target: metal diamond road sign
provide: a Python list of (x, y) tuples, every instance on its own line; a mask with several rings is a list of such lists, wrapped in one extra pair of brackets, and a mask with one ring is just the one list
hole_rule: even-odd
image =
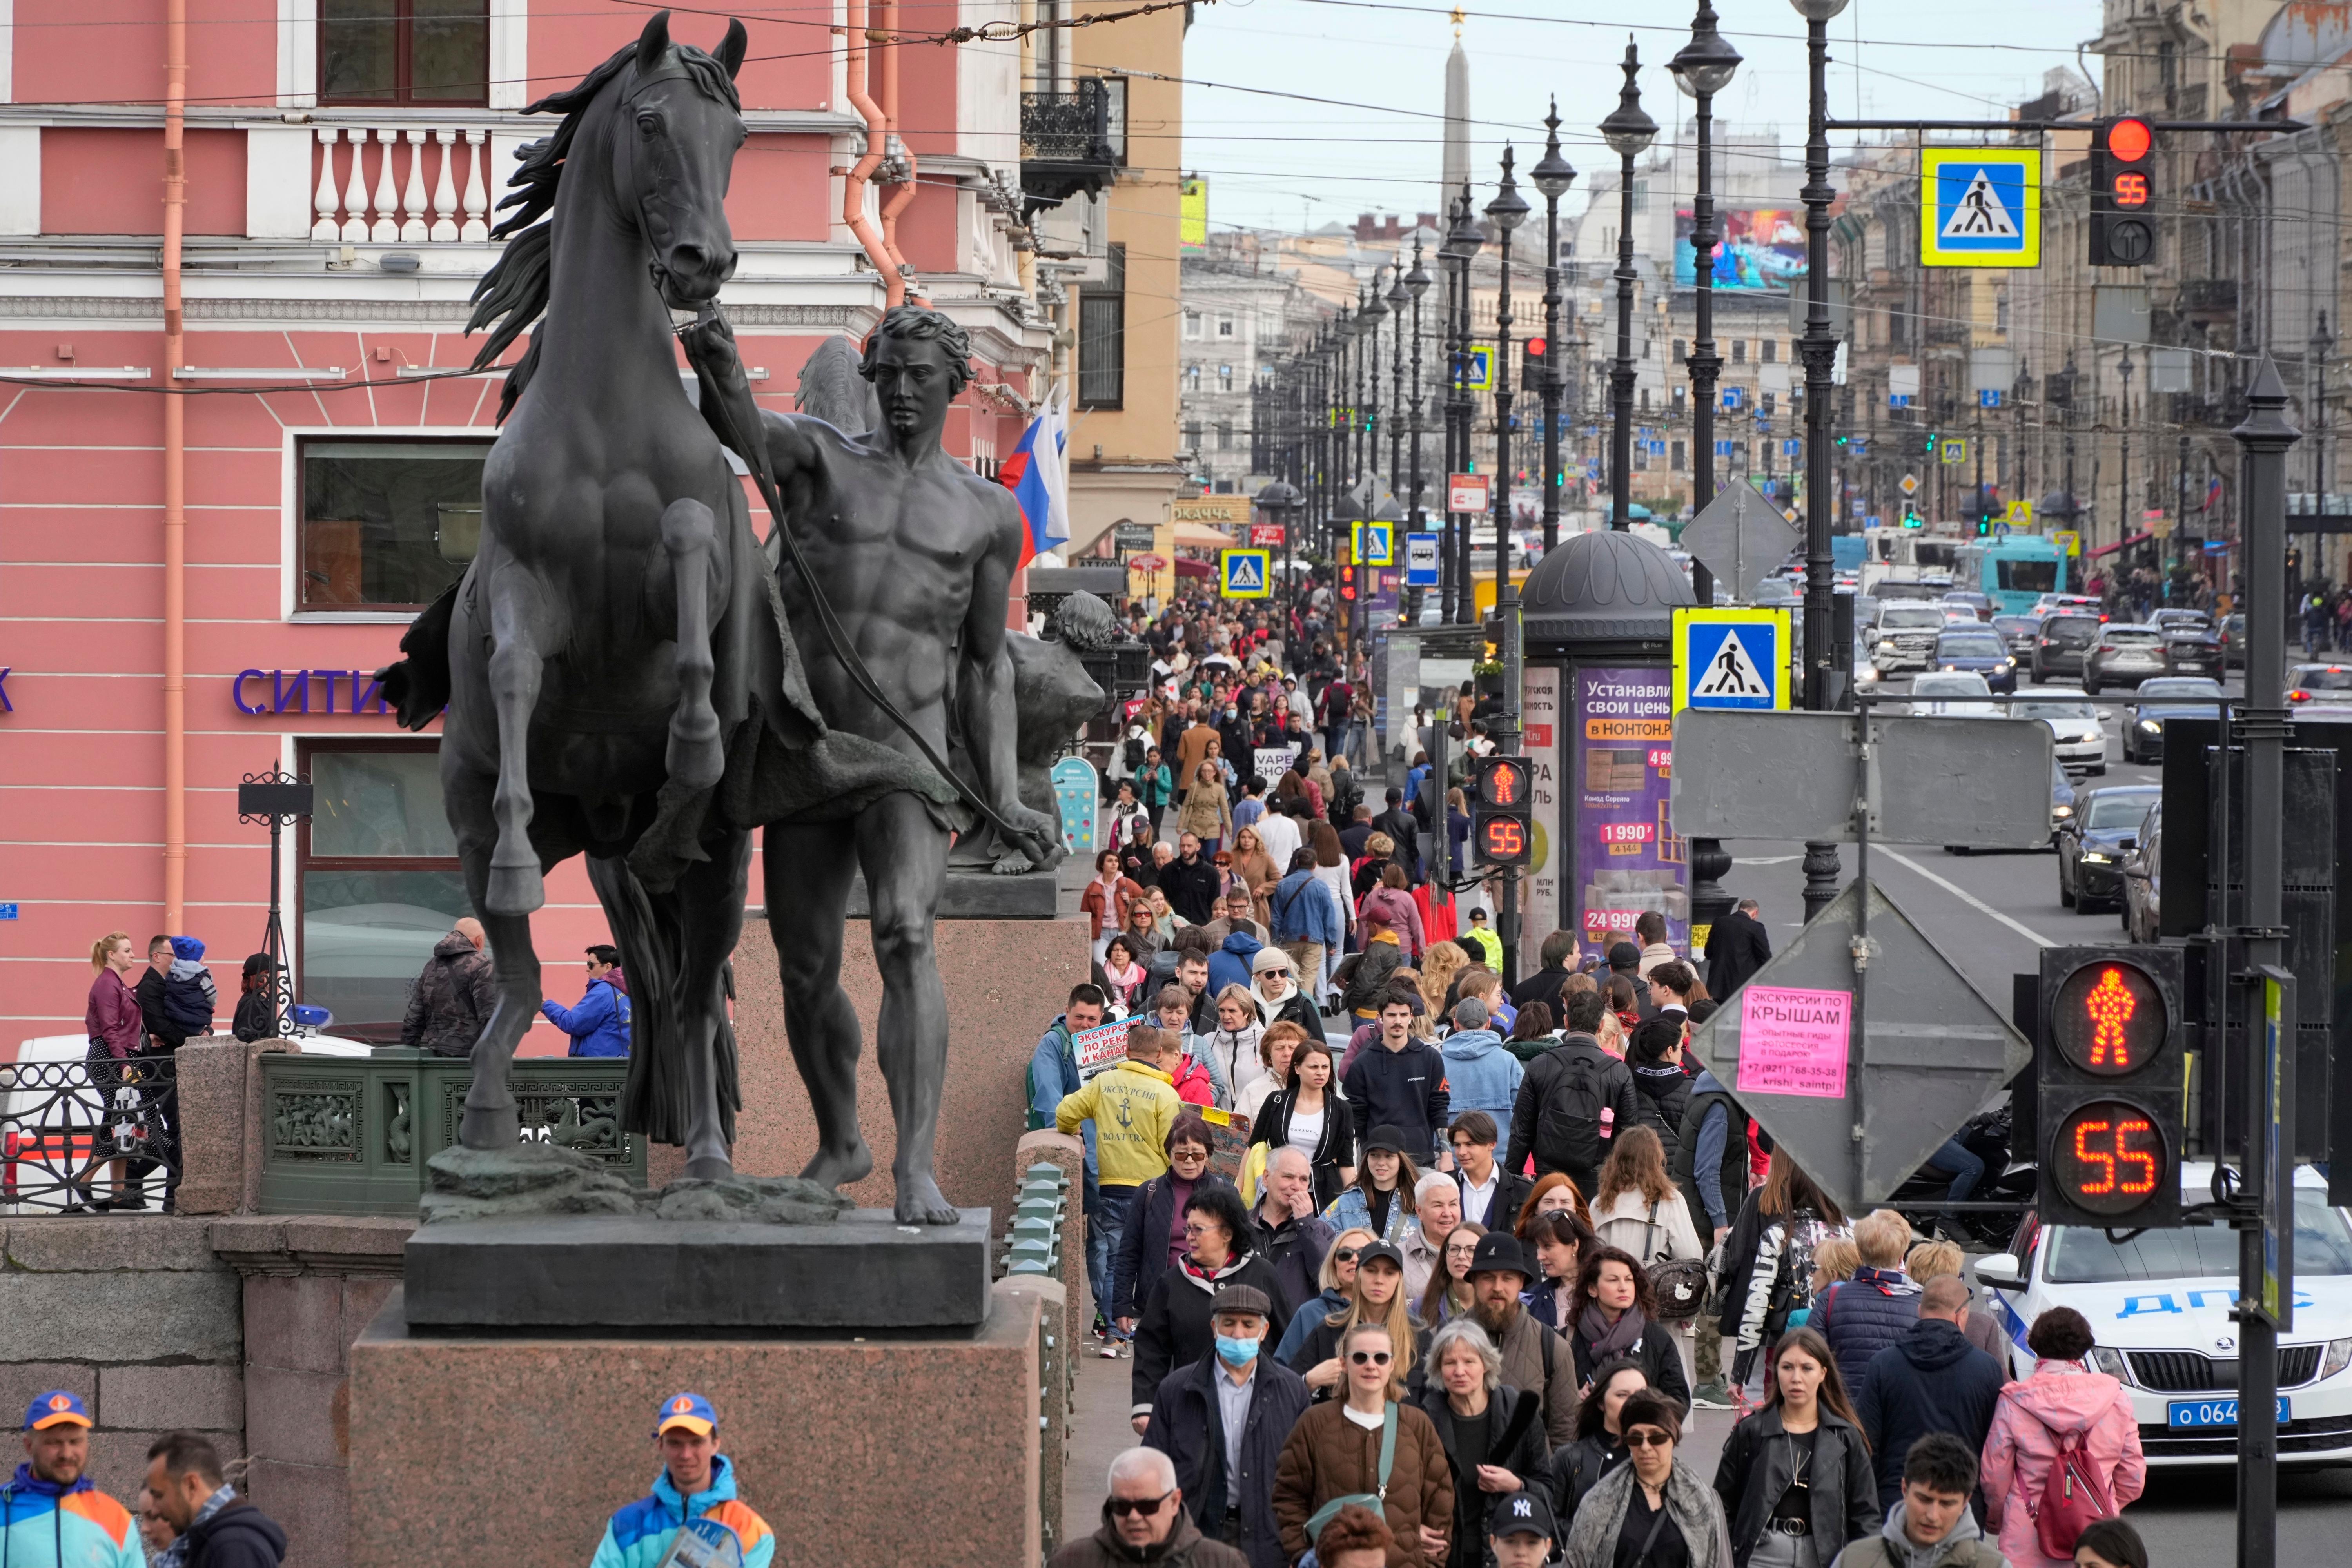
[(1849, 1215), (1883, 1201), (2032, 1059), (2032, 1047), (1992, 1004), (1934, 947), (1885, 889), (1868, 886), (1866, 947), (1857, 958), (1863, 883), (1851, 884), (1693, 1035), (1688, 1047), (1738, 1096), (1741, 1104)]
[(1899, 488), (1906, 497), (1915, 496), (1920, 488), (1920, 481), (1916, 475), (1906, 473), (1900, 481)]
[(1781, 564), (1801, 536), (1772, 503), (1746, 483), (1734, 483), (1720, 491), (1683, 531), (1679, 544), (1709, 570), (1726, 595), (1746, 600), (1752, 597), (1757, 583)]

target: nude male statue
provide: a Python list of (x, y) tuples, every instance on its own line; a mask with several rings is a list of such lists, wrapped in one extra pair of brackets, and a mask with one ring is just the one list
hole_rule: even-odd
[[(918, 306), (890, 310), (869, 339), (861, 369), (879, 397), (880, 426), (853, 437), (817, 418), (762, 411), (764, 442), (803, 559), (880, 691), (945, 760), (952, 725), (970, 758), (979, 794), (1043, 867), (1062, 858), (1053, 821), (1018, 800), (1013, 668), (1006, 640), (1009, 586), (1018, 563), (1023, 521), (1012, 495), (941, 451), (948, 406), (971, 376), (967, 334), (948, 317)], [(877, 1045), (898, 1133), (893, 1170), (898, 1222), (950, 1225), (958, 1218), (934, 1181), (933, 1152), (946, 1068), (949, 1011), (934, 953), (934, 923), (945, 880), (951, 832), (973, 832), (981, 820), (836, 657), (802, 572), (787, 559), (776, 577), (793, 642), (829, 732), (793, 766), (814, 769), (823, 787), (799, 792), (814, 803), (765, 826), (765, 899), (785, 992), (789, 1041), (818, 1121), (819, 1148), (803, 1175), (835, 1188), (869, 1174), (873, 1154), (860, 1133), (855, 1089), (860, 1025), (839, 983), (846, 901), (855, 871), (864, 871), (883, 991)]]

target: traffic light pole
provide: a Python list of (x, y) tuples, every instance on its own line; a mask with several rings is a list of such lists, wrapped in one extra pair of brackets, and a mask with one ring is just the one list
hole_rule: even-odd
[[(2285, 963), (2283, 920), (2283, 773), (2288, 724), (2284, 704), (2284, 644), (2264, 631), (2284, 624), (2285, 453), (2301, 437), (2284, 416), (2289, 396), (2273, 360), (2265, 353), (2248, 394), (2248, 416), (2231, 433), (2241, 447), (2246, 503), (2244, 574), (2248, 598), (2246, 685), (2242, 725), (2246, 789), (2240, 813), (2244, 847), (2243, 994), (2248, 1001), (2242, 1156), (2237, 1216), (2241, 1247), (2238, 1322), (2240, 1342), (2237, 1568), (2273, 1568), (2276, 1562), (2277, 1352), (2280, 1323), (2262, 1308), (2265, 1269), (2263, 1209), (2275, 1197), (2265, 1185), (2272, 1178), (2293, 1184), (2293, 1148), (2268, 1160), (2268, 1139), (2284, 1135), (2274, 1124), (2264, 1058), (2268, 1035), (2257, 975)], [(2295, 1022), (2291, 1016), (2279, 1021), (2276, 1048), (2291, 1051)]]

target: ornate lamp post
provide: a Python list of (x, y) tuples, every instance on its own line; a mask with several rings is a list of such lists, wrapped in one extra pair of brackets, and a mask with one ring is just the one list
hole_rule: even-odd
[[(1696, 289), (1695, 335), (1688, 361), (1693, 399), (1693, 516), (1706, 506), (1715, 495), (1714, 412), (1721, 361), (1713, 337), (1712, 263), (1717, 238), (1711, 180), (1712, 99), (1728, 85), (1742, 58), (1717, 31), (1717, 18), (1710, 0), (1701, 0), (1690, 40), (1667, 66), (1680, 89), (1695, 100), (1696, 164), (1692, 242)], [(1702, 589), (1700, 603), (1711, 603), (1711, 592)]]
[(1416, 531), (1425, 531), (1425, 515), (1422, 508), (1423, 409), (1421, 300), (1433, 281), (1423, 266), (1422, 242), (1416, 237), (1413, 268), (1402, 281), (1412, 305), (1412, 393), (1409, 515)]
[(1391, 416), (1389, 422), (1389, 481), (1392, 492), (1402, 492), (1403, 486), (1402, 446), (1405, 404), (1403, 379), (1404, 340), (1406, 333), (1406, 311), (1411, 297), (1405, 284), (1401, 257), (1393, 270), (1392, 283), (1385, 298), (1393, 323), (1391, 338)]
[(1357, 422), (1360, 446), (1359, 477), (1365, 481), (1365, 515), (1369, 517), (1377, 499), (1369, 479), (1378, 466), (1379, 447), (1378, 424), (1380, 366), (1378, 351), (1381, 322), (1391, 314), (1381, 286), (1381, 268), (1376, 268), (1359, 312), (1359, 328), (1362, 335), (1368, 398)]
[[(1470, 460), (1470, 397), (1467, 384), (1473, 262), (1486, 242), (1472, 219), (1472, 198), (1466, 184), (1453, 206), (1452, 225), (1439, 255), (1451, 269), (1453, 289), (1448, 309), (1449, 365), (1446, 412), (1448, 434), (1448, 474), (1468, 470)], [(1452, 510), (1449, 503), (1445, 557), (1451, 567), (1446, 588), (1448, 619), (1459, 625), (1472, 620), (1474, 600), (1468, 579), (1470, 520)]]
[[(1799, 347), (1805, 371), (1807, 584), (1802, 615), (1806, 709), (1818, 711), (1833, 707), (1832, 678), (1838, 650), (1832, 647), (1833, 602), (1832, 548), (1831, 423), (1832, 375), (1836, 345), (1832, 331), (1828, 298), (1828, 238), (1834, 190), (1829, 182), (1826, 25), (1844, 9), (1848, 0), (1790, 0), (1807, 24), (1810, 66), (1806, 182), (1800, 195), (1806, 210), (1808, 246), (1806, 324)], [(1809, 921), (1834, 899), (1840, 866), (1834, 844), (1808, 842), (1804, 860), (1804, 911)]]
[(1617, 286), (1617, 352), (1611, 375), (1612, 411), (1612, 529), (1622, 532), (1629, 528), (1631, 429), (1635, 379), (1631, 325), (1635, 279), (1633, 239), (1634, 162), (1654, 139), (1656, 124), (1641, 108), (1637, 80), (1639, 63), (1636, 47), (1629, 41), (1622, 67), (1625, 78), (1619, 106), (1598, 127), (1621, 161), (1621, 217), (1615, 279)]
[[(1522, 670), (1520, 608), (1517, 589), (1510, 578), (1512, 500), (1510, 348), (1511, 344), (1510, 265), (1512, 235), (1530, 211), (1513, 177), (1514, 151), (1507, 143), (1502, 157), (1502, 176), (1496, 195), (1484, 210), (1498, 234), (1500, 252), (1496, 349), (1494, 361), (1496, 458), (1495, 479), (1496, 614), (1504, 669), (1503, 700), (1490, 725), (1497, 749), (1505, 754), (1516, 753), (1518, 746), (1518, 719)], [(1507, 984), (1516, 979), (1519, 940), (1517, 872), (1506, 869), (1501, 878), (1501, 902), (1496, 933), (1502, 944), (1502, 973)]]
[(1530, 171), (1531, 181), (1544, 197), (1546, 216), (1545, 331), (1541, 394), (1544, 422), (1542, 530), (1546, 552), (1557, 544), (1560, 493), (1559, 427), (1563, 385), (1559, 333), (1560, 281), (1559, 266), (1558, 205), (1576, 178), (1576, 172), (1561, 154), (1558, 134), (1559, 121), (1555, 99), (1546, 118), (1547, 140), (1544, 155)]

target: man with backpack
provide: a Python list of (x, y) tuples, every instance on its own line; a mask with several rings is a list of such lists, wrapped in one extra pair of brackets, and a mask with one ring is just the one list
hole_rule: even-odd
[(1615, 1131), (1636, 1125), (1638, 1095), (1630, 1071), (1622, 1061), (1601, 1050), (1596, 1034), (1606, 1004), (1597, 991), (1578, 993), (1566, 998), (1567, 1035), (1562, 1043), (1529, 1062), (1514, 1106), (1505, 1169), (1515, 1171), (1532, 1153), (1538, 1174), (1564, 1171), (1585, 1194), (1596, 1193), (1598, 1170), (1611, 1150)]

